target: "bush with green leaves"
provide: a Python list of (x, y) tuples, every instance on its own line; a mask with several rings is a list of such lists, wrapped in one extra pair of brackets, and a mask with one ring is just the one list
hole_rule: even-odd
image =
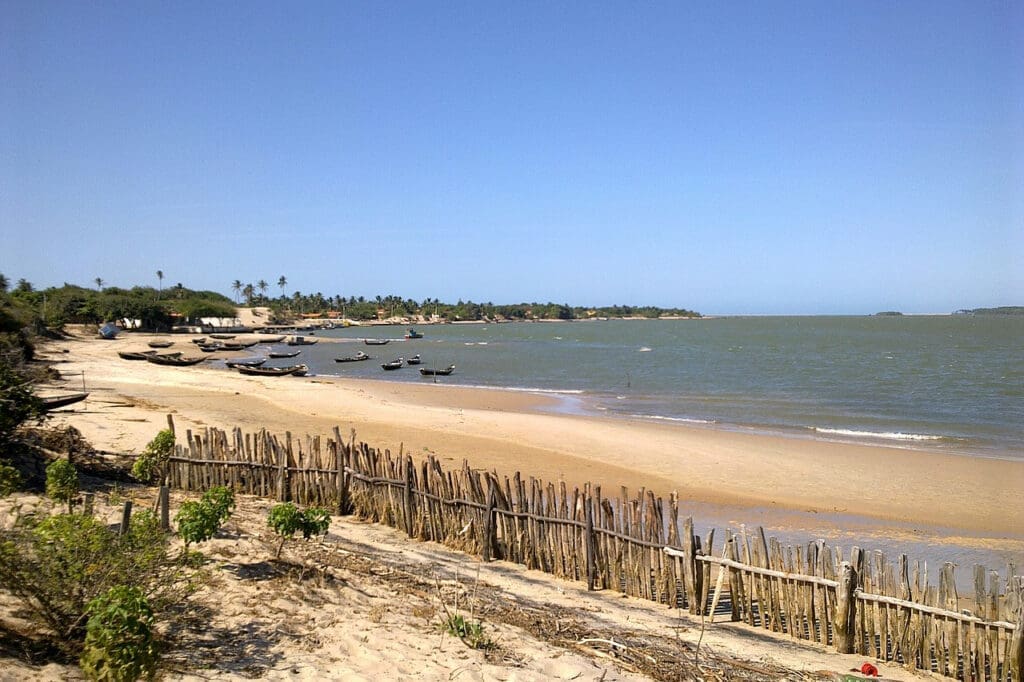
[(175, 519), (178, 526), (178, 533), (185, 543), (186, 552), (189, 544), (197, 544), (211, 539), (235, 507), (234, 497), (231, 490), (222, 486), (217, 486), (207, 491), (200, 501), (189, 501), (183, 502)]
[(22, 484), (22, 478), (20, 472), (14, 467), (0, 460), (0, 497), (5, 497), (11, 494), (20, 488)]
[(89, 679), (116, 682), (133, 682), (141, 677), (151, 679), (155, 673), (158, 661), (158, 651), (153, 632), (154, 614), (141, 590), (135, 587), (121, 585), (113, 587), (105, 593), (89, 602), (87, 609), (88, 617), (84, 647), (79, 660), (82, 670)]
[(483, 650), (494, 648), (495, 644), (491, 638), (485, 634), (482, 621), (473, 621), (458, 613), (456, 614), (448, 614), (443, 626), (444, 630), (449, 634), (458, 638), (471, 648)]
[(330, 516), (326, 509), (315, 507), (300, 511), (292, 502), (275, 505), (270, 511), (268, 517), (268, 524), (281, 539), (274, 558), (279, 558), (285, 542), (294, 536), (296, 532), (301, 532), (305, 540), (317, 535), (325, 535), (330, 525)]
[(46, 466), (46, 495), (57, 502), (67, 502), (69, 514), (73, 509), (73, 505), (78, 496), (79, 488), (79, 480), (77, 470), (69, 460), (59, 459)]
[(64, 514), (41, 518), (31, 514), (19, 517), (12, 528), (0, 530), (0, 589), (16, 597), (30, 621), (53, 634), (55, 644), (67, 652), (77, 655), (84, 639), (88, 603), (117, 585), (137, 587), (157, 612), (162, 613), (194, 590), (194, 572), (169, 552), (167, 535), (161, 531), (158, 516), (147, 510), (134, 515), (125, 534), (121, 535), (94, 517), (80, 514)]
[(167, 466), (170, 456), (174, 453), (175, 435), (170, 429), (163, 429), (148, 443), (146, 447), (136, 460), (132, 468), (132, 476), (144, 483), (148, 483), (157, 478), (162, 485), (167, 472)]
[[(35, 394), (31, 382), (11, 366), (5, 354), (0, 354), (0, 403), (3, 407), (0, 411), (0, 453), (15, 439), (15, 432), (23, 424), (44, 419), (46, 415), (42, 410), (42, 402)], [(0, 338), (0, 352), (6, 343)], [(0, 332), (0, 337), (5, 337), (9, 334)]]

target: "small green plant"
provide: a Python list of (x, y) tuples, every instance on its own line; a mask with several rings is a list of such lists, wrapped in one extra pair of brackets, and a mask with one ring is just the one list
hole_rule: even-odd
[(279, 559), (285, 542), (294, 536), (296, 532), (301, 532), (305, 540), (317, 535), (322, 535), (326, 534), (330, 524), (330, 516), (326, 509), (316, 507), (301, 511), (293, 504), (289, 502), (276, 505), (270, 510), (268, 517), (268, 524), (281, 539), (274, 557)]
[(0, 497), (6, 497), (19, 489), (22, 484), (22, 478), (20, 472), (14, 467), (4, 462), (0, 462)]
[(104, 594), (92, 600), (87, 607), (88, 618), (84, 649), (79, 661), (83, 671), (89, 679), (116, 682), (133, 682), (141, 677), (152, 679), (157, 666), (158, 653), (153, 634), (153, 612), (139, 588), (121, 585), (113, 587)]
[(462, 614), (448, 614), (443, 626), (447, 633), (458, 638), (471, 648), (483, 650), (494, 648), (495, 644), (484, 632), (483, 622), (478, 621), (474, 622), (465, 618)]
[(212, 538), (220, 527), (230, 516), (235, 504), (233, 492), (228, 488), (220, 486), (209, 489), (198, 502), (192, 501), (184, 502), (181, 506), (175, 520), (178, 525), (178, 533), (185, 543), (186, 552), (189, 545), (203, 542)]
[(79, 491), (79, 480), (77, 471), (70, 461), (59, 458), (46, 467), (46, 495), (58, 502), (68, 502), (68, 512), (71, 513)]
[(225, 486), (215, 486), (204, 493), (200, 502), (211, 507), (216, 514), (220, 524), (223, 524), (231, 515), (236, 506), (233, 491)]
[(146, 447), (136, 460), (132, 468), (132, 476), (144, 483), (148, 483), (158, 478), (163, 485), (166, 474), (166, 467), (175, 445), (175, 434), (169, 429), (163, 429), (148, 443)]

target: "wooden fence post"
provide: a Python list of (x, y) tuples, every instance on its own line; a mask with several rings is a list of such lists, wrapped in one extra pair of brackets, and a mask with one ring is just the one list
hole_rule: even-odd
[(693, 529), (693, 521), (692, 516), (687, 518), (684, 522), (682, 542), (684, 555), (683, 566), (685, 588), (689, 613), (695, 615), (702, 615), (702, 606), (699, 602), (701, 591), (700, 579), (702, 575), (699, 567), (697, 567), (695, 539)]
[[(275, 440), (271, 440), (278, 459), (277, 501), (282, 502), (289, 502), (290, 494), (289, 473), (288, 469), (289, 459), (289, 450), (278, 445)], [(288, 432), (288, 442), (290, 445), (290, 432)]]
[(160, 526), (163, 531), (170, 531), (169, 510), (169, 496), (170, 488), (166, 485), (162, 485), (159, 490), (158, 503), (160, 511)]
[(854, 592), (857, 584), (856, 574), (852, 564), (844, 561), (841, 565), (837, 591), (837, 600), (835, 612), (835, 620), (833, 624), (834, 642), (838, 653), (854, 653), (854, 639), (853, 634), (856, 606), (856, 600)]
[[(1024, 577), (1016, 577), (1017, 606), (1016, 618), (1017, 622), (1009, 643), (1007, 654), (1007, 662), (1011, 680), (1015, 682), (1024, 682)], [(1011, 582), (1015, 578), (1010, 576)]]
[(488, 500), (485, 521), (482, 554), (482, 560), (486, 562), (490, 561), (492, 557), (493, 549), (497, 544), (496, 537), (496, 497), (494, 479), (489, 475), (487, 476), (488, 486)]
[(584, 507), (585, 511), (585, 533), (584, 546), (586, 566), (587, 584), (588, 591), (593, 591), (595, 586), (596, 570), (596, 539), (594, 529), (593, 505), (594, 501), (590, 494), (589, 484), (586, 485), (586, 495)]
[(411, 456), (405, 456), (401, 458), (403, 473), (403, 513), (405, 521), (405, 529), (409, 537), (413, 538), (412, 505), (412, 480), (413, 470)]
[(129, 500), (124, 503), (121, 522), (119, 530), (119, 535), (122, 536), (128, 532), (133, 504), (131, 500)]
[(346, 456), (347, 448), (345, 442), (342, 440), (339, 427), (335, 426), (333, 429), (335, 440), (335, 446), (337, 478), (336, 482), (337, 488), (337, 513), (341, 515), (348, 512), (348, 475), (346, 469)]

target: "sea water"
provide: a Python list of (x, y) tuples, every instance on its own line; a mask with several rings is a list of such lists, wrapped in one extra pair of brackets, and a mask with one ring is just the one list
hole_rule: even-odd
[[(542, 392), (565, 397), (559, 409), (594, 415), (707, 425), (712, 428), (751, 430), (801, 437), (937, 449), (989, 457), (1024, 458), (1024, 317), (952, 315), (944, 316), (782, 317), (729, 317), (693, 320), (623, 320), (422, 326), (423, 339), (403, 340), (404, 327), (354, 327), (317, 332), (318, 336), (350, 341), (303, 347), (302, 359), (316, 374), (415, 382), (435, 381), (421, 376), (414, 366), (386, 373), (379, 362), (419, 354), (425, 367), (456, 365), (455, 374), (435, 380), (449, 384)], [(333, 358), (366, 351), (376, 359), (357, 363), (334, 363)], [(387, 346), (363, 346), (364, 337), (393, 339)]]

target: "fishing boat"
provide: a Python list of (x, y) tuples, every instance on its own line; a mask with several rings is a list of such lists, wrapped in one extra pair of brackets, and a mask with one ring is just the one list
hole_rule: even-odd
[(293, 351), (270, 351), (268, 354), (269, 358), (277, 359), (280, 358), (288, 358), (295, 357), (301, 353), (301, 350), (297, 350)]
[(368, 339), (364, 339), (364, 345), (385, 345), (389, 343), (390, 339), (372, 339), (366, 338)]
[(284, 367), (252, 367), (240, 366), (236, 368), (241, 374), (253, 376), (284, 376), (294, 374), (300, 376), (305, 375), (309, 368), (303, 364)]
[(209, 353), (214, 352), (220, 350), (224, 350), (222, 344), (218, 343), (212, 344), (202, 344), (197, 347), (203, 352)]
[(159, 349), (168, 348), (173, 345), (173, 341), (150, 341), (147, 345), (151, 348)]
[(195, 365), (206, 360), (204, 357), (197, 357), (193, 358), (187, 357), (182, 357), (180, 352), (171, 354), (161, 354), (147, 355), (146, 360), (151, 363), (168, 366), (188, 366)]
[(400, 369), (404, 365), (404, 361), (401, 357), (397, 359), (389, 362), (383, 363), (382, 362), (381, 366), (384, 370), (389, 371)]
[(232, 334), (219, 334), (213, 333), (215, 334), (210, 334), (210, 338), (221, 340), (230, 340), (236, 338), (236, 335)]
[(224, 363), (228, 368), (247, 367), (257, 367), (261, 366), (266, 362), (267, 358), (244, 358), (246, 359), (228, 360)]
[(46, 397), (40, 398), (41, 402), (41, 411), (48, 412), (83, 400), (90, 394), (83, 392), (58, 396)]
[(148, 356), (156, 354), (158, 352), (154, 350), (152, 351), (131, 352), (129, 351), (118, 351), (118, 355), (123, 359), (128, 360), (146, 360)]
[(352, 356), (345, 357), (339, 358), (335, 358), (335, 362), (343, 363), (352, 362), (362, 361), (371, 359), (372, 357), (361, 351), (358, 351), (356, 355)]
[(411, 366), (412, 365), (417, 365), (421, 364), (421, 357), (418, 353), (412, 357), (406, 359), (406, 364)]
[(410, 327), (404, 336), (407, 339), (418, 339), (423, 338), (423, 334)]
[(421, 367), (419, 371), (424, 376), (449, 376), (453, 371), (456, 365), (451, 365), (446, 368), (441, 369), (437, 369), (425, 367)]
[(192, 343), (200, 345), (205, 344), (207, 338), (203, 337), (199, 337), (191, 340)]
[(293, 336), (286, 341), (287, 345), (292, 346), (309, 345), (313, 345), (317, 343), (319, 339), (308, 339), (303, 336)]

